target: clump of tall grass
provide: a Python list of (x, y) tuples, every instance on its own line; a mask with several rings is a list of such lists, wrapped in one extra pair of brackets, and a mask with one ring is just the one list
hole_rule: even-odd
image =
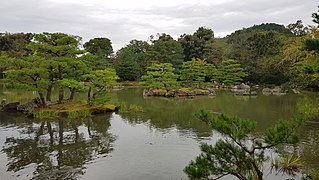
[(136, 112), (143, 112), (143, 110), (142, 106), (132, 104), (128, 105), (125, 103), (122, 102), (118, 104), (120, 114), (121, 113)]
[(287, 156), (280, 157), (274, 160), (272, 164), (272, 169), (273, 167), (276, 171), (284, 173), (290, 175), (296, 175), (296, 173), (300, 172), (302, 167), (301, 159), (299, 156), (291, 155), (285, 155)]
[(298, 102), (297, 107), (299, 114), (302, 114), (305, 119), (308, 120), (315, 120), (319, 121), (319, 99), (312, 99), (306, 98)]
[(38, 110), (40, 111), (34, 111), (33, 113), (33, 117), (37, 119), (46, 119), (55, 118), (59, 116), (59, 113), (55, 111), (44, 111)]

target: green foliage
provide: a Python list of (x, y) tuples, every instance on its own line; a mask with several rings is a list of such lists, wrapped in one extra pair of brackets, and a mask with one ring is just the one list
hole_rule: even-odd
[(263, 83), (280, 84), (285, 82), (289, 80), (283, 75), (282, 66), (277, 66), (281, 60), (281, 53), (283, 50), (285, 45), (289, 43), (291, 38), (293, 38), (293, 35), (290, 30), (281, 25), (275, 24), (261, 24), (249, 28), (236, 31), (230, 35), (226, 37), (228, 49), (225, 56), (229, 59), (235, 59), (239, 61), (243, 66), (245, 70), (248, 74), (246, 80), (254, 83)]
[(222, 61), (226, 52), (225, 53), (227, 46), (226, 48), (225, 40), (221, 38), (215, 38), (214, 41), (209, 41), (205, 43), (204, 48), (203, 60), (204, 60), (209, 63), (218, 66)]
[(315, 121), (319, 121), (319, 99), (313, 98), (305, 98), (304, 100), (298, 101), (297, 106), (298, 113), (302, 114), (305, 119), (308, 120)]
[(14, 34), (8, 33), (0, 33), (0, 52), (1, 52), (9, 56), (10, 57), (14, 57), (19, 58), (28, 56), (30, 54), (30, 50), (27, 49), (27, 45), (30, 43), (33, 36), (33, 34), (29, 33), (12, 33)]
[(179, 87), (179, 83), (177, 81), (178, 76), (173, 73), (174, 71), (173, 65), (169, 63), (162, 63), (158, 64), (153, 64), (147, 68), (147, 74), (145, 75), (141, 78), (143, 82), (147, 87), (152, 88), (164, 89), (167, 90), (176, 89)]
[(305, 50), (310, 51), (314, 51), (318, 53), (319, 53), (319, 39), (306, 39), (304, 43), (304, 46)]
[(95, 38), (91, 39), (83, 45), (86, 51), (87, 51), (93, 54), (101, 57), (108, 58), (113, 52), (112, 44), (110, 39), (106, 38)]
[[(34, 40), (27, 46), (33, 51), (31, 52), (45, 59), (43, 63), (49, 74), (48, 79), (51, 82), (47, 89), (47, 96), (46, 94), (47, 101), (51, 101), (51, 97), (52, 87), (58, 85), (59, 87), (59, 103), (61, 103), (64, 98), (64, 88), (68, 85), (73, 85), (73, 87), (67, 86), (71, 91), (71, 95), (69, 99), (72, 99), (72, 97), (77, 90), (82, 90), (80, 84), (76, 84), (75, 81), (78, 81), (81, 75), (85, 74), (87, 70), (85, 65), (78, 56), (84, 53), (85, 51), (79, 49), (79, 43), (81, 38), (77, 36), (68, 35), (63, 33), (50, 33), (45, 32), (38, 34), (34, 35)], [(81, 89), (77, 89), (78, 86)]]
[(269, 144), (276, 145), (283, 143), (290, 144), (296, 144), (299, 140), (298, 133), (293, 131), (299, 126), (301, 122), (297, 122), (297, 121), (293, 123), (289, 121), (285, 120), (280, 120), (275, 126), (267, 129), (265, 133), (265, 143)]
[(113, 52), (112, 44), (109, 38), (94, 38), (92, 39), (91, 39), (83, 45), (86, 51), (90, 52), (89, 53), (82, 57), (81, 57), (91, 69), (96, 70), (100, 69), (101, 70), (106, 69), (104, 68), (112, 67), (111, 56)]
[(240, 64), (235, 60), (230, 59), (230, 60), (223, 60), (216, 74), (216, 78), (218, 82), (228, 84), (237, 84), (241, 82), (242, 82), (243, 78), (247, 76), (247, 72), (246, 74), (243, 68), (241, 68), (241, 64)]
[(182, 69), (180, 73), (180, 78), (184, 84), (188, 87), (201, 87), (205, 81), (205, 77), (210, 76), (208, 75), (213, 75), (216, 73), (216, 69), (214, 65), (210, 64), (209, 65), (206, 61), (198, 59), (193, 59), (190, 61), (184, 62), (182, 66)]
[(76, 59), (79, 61), (82, 61), (87, 67), (93, 70), (102, 70), (107, 68), (112, 67), (114, 66), (111, 61), (110, 59), (106, 59), (102, 57), (88, 53)]
[(117, 52), (115, 64), (115, 69), (121, 80), (125, 81), (126, 80), (130, 81), (134, 81), (138, 80), (141, 76), (141, 75), (146, 74), (146, 69), (148, 65), (148, 59), (147, 52), (149, 48), (149, 44), (148, 43), (144, 41), (132, 40), (129, 45), (121, 49)]
[[(297, 128), (301, 125), (302, 121), (299, 118), (290, 122), (286, 121), (281, 121), (276, 125), (266, 130), (266, 134), (262, 135), (254, 136), (256, 128), (256, 121), (247, 120), (221, 114), (217, 117), (213, 117), (209, 112), (202, 110), (194, 115), (199, 119), (210, 125), (213, 129), (224, 135), (224, 138), (217, 141), (215, 145), (202, 144), (201, 149), (202, 153), (183, 170), (192, 178), (201, 179), (211, 178), (216, 179), (229, 175), (232, 175), (241, 180), (256, 179), (263, 180), (263, 163), (268, 161), (272, 152), (273, 151), (267, 151), (281, 144), (295, 144), (299, 141), (294, 134)], [(295, 161), (297, 159), (290, 159), (288, 166), (285, 167), (290, 170), (299, 170), (299, 168), (290, 169), (293, 167), (297, 167)]]
[(78, 49), (79, 42), (81, 38), (76, 36), (69, 35), (62, 33), (52, 33), (44, 32), (39, 34), (35, 34), (34, 37), (33, 41), (28, 45), (28, 48), (32, 50), (32, 52), (38, 55), (39, 56), (47, 58), (58, 57), (74, 57), (78, 54), (82, 54), (84, 51)]
[(139, 79), (141, 72), (141, 70), (137, 62), (132, 60), (128, 60), (126, 61), (120, 61), (116, 66), (116, 71), (122, 81), (135, 81)]
[(49, 83), (48, 79), (48, 74), (45, 68), (42, 67), (41, 63), (44, 59), (34, 56), (29, 56), (28, 58), (24, 59), (6, 59), (3, 61), (4, 65), (7, 70), (5, 71), (6, 77), (7, 80), (15, 87), (31, 91), (44, 91), (47, 87)]
[(91, 104), (94, 105), (100, 105), (107, 104), (109, 101), (110, 103), (111, 97), (106, 95), (107, 94), (101, 93), (100, 92), (99, 97), (95, 97), (97, 98), (91, 100)]
[(183, 51), (183, 49), (180, 43), (174, 40), (170, 35), (164, 34), (159, 34), (159, 36), (157, 40), (152, 40), (153, 44), (150, 47), (147, 52), (148, 59), (159, 62), (160, 63), (169, 63), (173, 64), (174, 68), (178, 69), (182, 63), (184, 58)]
[[(96, 98), (96, 96), (100, 94), (102, 94), (107, 91), (108, 88), (114, 86), (119, 78), (116, 74), (115, 70), (111, 68), (108, 68), (104, 70), (96, 70), (89, 73), (91, 74), (87, 74), (82, 77), (83, 79), (87, 81), (86, 86), (88, 86), (89, 90), (88, 95), (88, 100), (92, 106), (92, 104), (91, 100), (97, 99)], [(92, 90), (92, 94), (91, 96), (91, 92)]]
[(194, 58), (204, 59), (205, 52), (206, 52), (208, 47), (210, 46), (206, 45), (214, 41), (214, 32), (210, 29), (202, 27), (199, 27), (193, 35), (189, 35), (185, 34), (181, 35), (179, 39), (178, 40), (181, 44), (184, 50), (184, 54), (185, 56), (184, 61), (189, 61)]

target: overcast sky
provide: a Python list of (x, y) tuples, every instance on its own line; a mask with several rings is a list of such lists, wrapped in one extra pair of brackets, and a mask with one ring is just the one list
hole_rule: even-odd
[(152, 0), (1, 0), (0, 7), (0, 32), (62, 32), (83, 37), (84, 42), (95, 37), (106, 37), (112, 40), (114, 50), (116, 50), (124, 46), (132, 39), (147, 40), (150, 35), (155, 35), (158, 33), (166, 33), (171, 35), (176, 38), (185, 33), (192, 34), (198, 27), (202, 26), (213, 29), (215, 33), (215, 37), (222, 37), (236, 30), (256, 24), (272, 22), (286, 25), (300, 19), (306, 24), (313, 24), (311, 14), (317, 12), (318, 0), (160, 0), (156, 1)]

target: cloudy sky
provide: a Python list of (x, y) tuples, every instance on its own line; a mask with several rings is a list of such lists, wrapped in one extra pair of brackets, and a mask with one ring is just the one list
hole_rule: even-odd
[(306, 24), (312, 24), (311, 13), (317, 12), (318, 0), (160, 0), (156, 1), (152, 0), (1, 0), (0, 7), (0, 32), (62, 32), (83, 37), (84, 42), (95, 37), (108, 37), (112, 41), (114, 49), (116, 50), (124, 46), (132, 39), (147, 40), (150, 35), (160, 33), (166, 33), (171, 35), (176, 38), (185, 33), (190, 34), (194, 32), (198, 27), (202, 26), (213, 29), (216, 37), (222, 37), (229, 34), (235, 30), (266, 22), (272, 22), (286, 25), (300, 19)]

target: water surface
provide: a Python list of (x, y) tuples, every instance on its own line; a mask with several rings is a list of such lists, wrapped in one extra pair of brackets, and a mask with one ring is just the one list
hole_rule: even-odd
[[(127, 179), (188, 179), (182, 171), (184, 167), (200, 153), (199, 144), (205, 142), (213, 143), (221, 136), (214, 132), (205, 124), (195, 119), (193, 113), (202, 108), (209, 110), (213, 113), (226, 113), (257, 121), (259, 132), (274, 124), (280, 119), (291, 119), (297, 111), (296, 104), (308, 95), (287, 94), (283, 96), (267, 95), (258, 94), (255, 98), (233, 96), (232, 92), (218, 91), (216, 97), (176, 98), (142, 97), (142, 89), (124, 89), (110, 93), (113, 101), (123, 102), (142, 106), (145, 112), (130, 114), (117, 114), (113, 113), (77, 120), (71, 119), (37, 120), (29, 119), (10, 113), (0, 113), (0, 167), (1, 179)], [(319, 166), (319, 158), (317, 154), (319, 135), (319, 123), (308, 123), (301, 130), (302, 140), (296, 149), (301, 152), (305, 168), (314, 168)], [(27, 101), (33, 98), (36, 94), (10, 90), (3, 87), (0, 93), (0, 99), (6, 98), (11, 101), (16, 101), (20, 99)], [(267, 179), (274, 179), (272, 175)]]

